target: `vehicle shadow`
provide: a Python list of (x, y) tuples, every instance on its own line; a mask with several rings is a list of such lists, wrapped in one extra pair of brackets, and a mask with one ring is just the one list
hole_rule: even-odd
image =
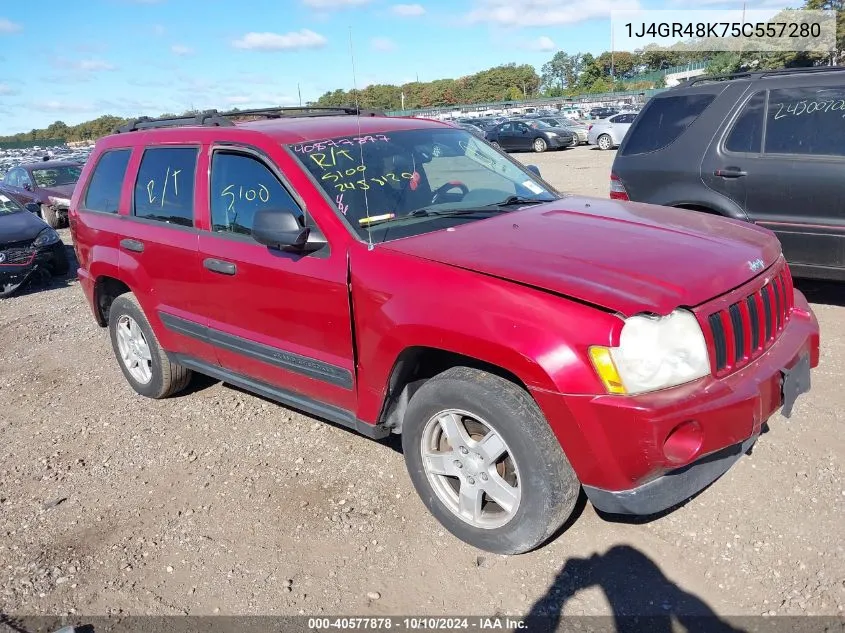
[[(724, 633), (741, 631), (720, 618), (701, 598), (681, 588), (665, 576), (656, 563), (636, 548), (626, 545), (616, 545), (603, 554), (595, 554), (588, 558), (570, 558), (561, 569), (544, 596), (534, 603), (523, 620), (527, 631), (564, 631), (563, 611), (566, 604), (581, 590), (597, 587), (604, 592), (612, 613), (604, 627), (577, 627), (582, 630), (611, 631), (622, 633), (648, 631), (652, 633), (669, 633), (677, 628), (674, 623), (678, 623), (688, 632), (702, 631)], [(601, 620), (600, 616), (593, 616), (591, 620)]]
[(810, 279), (794, 278), (794, 286), (803, 293), (811, 304), (819, 304), (845, 307), (845, 283), (832, 281)]

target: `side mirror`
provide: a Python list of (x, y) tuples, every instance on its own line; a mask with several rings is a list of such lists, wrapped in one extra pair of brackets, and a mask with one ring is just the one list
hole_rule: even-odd
[(304, 252), (319, 250), (326, 242), (325, 237), (315, 228), (303, 227), (294, 213), (285, 209), (263, 209), (256, 212), (253, 220), (252, 237), (258, 242), (269, 247), (284, 250), (294, 250)]
[(29, 183), (25, 183), (23, 186), (24, 189), (28, 191), (32, 191), (32, 185)]
[(40, 208), (38, 204), (34, 203), (26, 203), (25, 208), (29, 211), (33, 213), (38, 214), (40, 213)]
[(526, 169), (527, 169), (533, 173), (538, 177), (542, 178), (539, 167), (536, 165), (530, 164), (532, 165), (526, 165)]

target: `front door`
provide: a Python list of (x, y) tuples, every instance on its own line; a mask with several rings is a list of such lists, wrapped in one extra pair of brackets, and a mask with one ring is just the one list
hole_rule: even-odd
[(251, 236), (253, 217), (256, 211), (267, 208), (288, 209), (303, 217), (303, 208), (291, 193), (283, 174), (265, 154), (251, 149), (227, 146), (215, 148), (212, 152), (209, 191), (210, 230), (200, 234), (201, 284), (205, 293), (209, 340), (216, 346), (219, 363), (226, 369), (281, 390), (334, 406), (348, 412), (356, 409), (352, 334), (347, 272), (347, 255), (344, 248), (328, 245), (320, 251), (304, 255), (272, 249), (253, 240)]
[(5, 189), (9, 196), (22, 205), (32, 202), (34, 198), (31, 179), (25, 169), (19, 167), (11, 170), (5, 177), (3, 183)]
[(533, 135), (531, 134), (531, 130), (528, 125), (522, 122), (514, 122), (513, 125), (514, 132), (513, 143), (513, 148), (519, 150), (527, 150), (532, 148)]

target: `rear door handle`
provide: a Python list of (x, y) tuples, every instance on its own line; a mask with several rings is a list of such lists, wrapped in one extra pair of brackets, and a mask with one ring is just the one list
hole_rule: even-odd
[(746, 172), (735, 167), (730, 167), (722, 169), (717, 169), (714, 173), (714, 175), (724, 178), (737, 178), (746, 176), (748, 174)]
[(138, 252), (143, 252), (144, 246), (142, 242), (132, 239), (122, 239), (120, 242), (121, 247), (131, 251)]
[(237, 270), (236, 265), (231, 262), (208, 258), (203, 261), (204, 267), (210, 271), (227, 275), (235, 275)]

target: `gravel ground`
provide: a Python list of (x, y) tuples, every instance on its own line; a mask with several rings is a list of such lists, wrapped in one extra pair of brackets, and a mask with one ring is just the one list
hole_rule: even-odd
[[(463, 544), (441, 529), (415, 495), (396, 442), (377, 443), (210, 380), (196, 380), (187, 393), (161, 402), (135, 396), (118, 369), (105, 331), (95, 326), (76, 280), (70, 279), (0, 302), (0, 589), (0, 612), (27, 614), (479, 614), (561, 611), (565, 614), (715, 613), (726, 615), (795, 614), (842, 614), (845, 603), (843, 437), (845, 311), (841, 286), (803, 283), (822, 326), (823, 350), (810, 395), (801, 399), (790, 422), (777, 415), (753, 452), (702, 494), (667, 516), (647, 521), (610, 521), (582, 503), (577, 520), (553, 542), (534, 553), (513, 557), (489, 555)], [(517, 158), (539, 166), (547, 180), (564, 190), (606, 197), (612, 153), (584, 148)]]

